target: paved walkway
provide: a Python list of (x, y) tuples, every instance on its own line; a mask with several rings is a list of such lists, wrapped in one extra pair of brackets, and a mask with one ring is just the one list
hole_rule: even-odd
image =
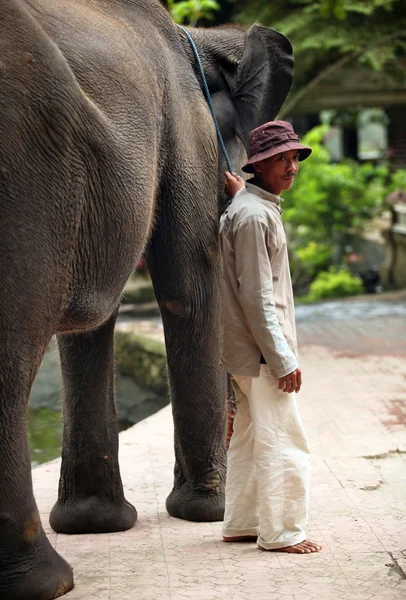
[[(196, 524), (170, 518), (165, 511), (165, 499), (171, 488), (173, 462), (171, 413), (168, 407), (121, 434), (121, 469), (127, 497), (138, 508), (139, 520), (132, 531), (106, 535), (67, 536), (53, 534), (47, 525), (48, 513), (56, 498), (59, 460), (33, 470), (36, 496), (49, 537), (58, 550), (74, 567), (77, 587), (67, 596), (67, 600), (184, 600), (188, 598), (232, 600), (387, 600), (406, 599), (406, 309), (373, 316), (360, 310), (368, 318), (362, 319), (351, 303), (340, 319), (315, 317), (313, 312), (298, 316), (304, 386), (300, 399), (301, 412), (309, 435), (313, 454), (311, 514), (308, 535), (324, 545), (322, 553), (302, 556), (261, 552), (252, 544), (226, 544), (221, 541), (221, 523)], [(159, 326), (153, 324), (154, 335), (159, 336)], [(146, 323), (137, 326), (148, 334)]]

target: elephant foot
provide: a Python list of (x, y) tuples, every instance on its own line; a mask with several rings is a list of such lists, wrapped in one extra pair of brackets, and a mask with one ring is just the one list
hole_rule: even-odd
[(57, 501), (51, 512), (49, 521), (52, 528), (56, 533), (73, 534), (98, 533), (108, 533), (128, 530), (133, 527), (137, 519), (137, 511), (129, 502), (124, 499), (120, 504), (93, 496), (88, 498), (67, 502)]
[(200, 522), (211, 522), (223, 520), (225, 504), (224, 492), (204, 491), (193, 489), (190, 484), (185, 484), (178, 488), (174, 488), (166, 500), (166, 509), (171, 516), (191, 521)]
[(0, 600), (51, 600), (67, 593), (74, 587), (73, 572), (71, 566), (53, 549), (44, 533), (38, 542), (26, 553), (13, 557), (7, 556), (7, 566), (3, 566), (0, 561)]

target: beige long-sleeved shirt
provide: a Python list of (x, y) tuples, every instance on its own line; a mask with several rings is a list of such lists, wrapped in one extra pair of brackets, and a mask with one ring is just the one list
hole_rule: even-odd
[(238, 193), (222, 217), (220, 226), (223, 267), (223, 305), (222, 316), (223, 336), (222, 367), (230, 374), (255, 377), (259, 376), (261, 352), (269, 368), (273, 378), (278, 379), (292, 372), (298, 367), (294, 304), (285, 233), (282, 222), (279, 196), (270, 193), (248, 182), (245, 188)]

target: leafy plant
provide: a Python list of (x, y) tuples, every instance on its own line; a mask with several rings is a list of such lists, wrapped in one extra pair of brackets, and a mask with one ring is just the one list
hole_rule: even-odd
[(329, 153), (322, 143), (324, 137), (328, 131), (328, 126), (318, 126), (303, 137), (303, 143), (313, 148), (313, 154), (300, 165), (299, 171), (292, 189), (284, 194), (284, 219), (289, 239), (293, 285), (296, 293), (303, 293), (313, 278), (321, 271), (328, 269), (332, 264), (340, 265), (343, 257), (343, 247), (345, 235), (350, 231), (361, 234), (367, 223), (383, 209), (386, 196), (395, 189), (406, 189), (406, 170), (391, 171), (387, 164), (375, 165), (371, 163), (360, 164), (350, 160), (345, 160), (338, 164), (331, 163)]
[(312, 241), (304, 247), (298, 249), (296, 255), (301, 262), (306, 265), (311, 274), (316, 274), (318, 270), (328, 264), (332, 257), (332, 249), (328, 245), (315, 242), (316, 241)]
[(320, 272), (310, 286), (308, 294), (301, 299), (306, 302), (316, 302), (323, 299), (344, 297), (356, 295), (362, 293), (363, 289), (363, 284), (360, 278), (356, 277), (346, 269), (340, 269), (332, 268), (328, 271)]
[(347, 66), (352, 66), (357, 63), (373, 71), (390, 70), (396, 74), (401, 75), (402, 66), (397, 67), (395, 58), (404, 55), (406, 48), (406, 13), (403, 0), (274, 0), (268, 3), (261, 0), (240, 0), (236, 2), (233, 14), (234, 19), (248, 25), (257, 20), (268, 26), (273, 27), (289, 37), (293, 44), (296, 61), (295, 72), (295, 79), (292, 91), (280, 114), (281, 118), (294, 112), (299, 106), (302, 99), (317, 92), (317, 86), (325, 79)]
[(215, 0), (184, 0), (180, 1), (172, 0), (168, 0), (167, 5), (175, 22), (180, 24), (187, 23), (191, 26), (195, 26), (199, 20), (203, 18), (209, 20), (214, 18), (214, 13), (220, 9), (219, 3)]
[(349, 160), (336, 164), (331, 163), (329, 152), (321, 143), (328, 130), (327, 126), (318, 126), (309, 132), (303, 139), (303, 143), (312, 147), (313, 152), (307, 161), (302, 163), (292, 189), (284, 194), (287, 198), (283, 216), (299, 239), (299, 247), (303, 247), (312, 242), (331, 246), (331, 243), (337, 239), (338, 235), (350, 228), (361, 229), (366, 220), (371, 218), (381, 206), (386, 187), (385, 182), (390, 169), (385, 165), (377, 166), (367, 163), (362, 165)]
[(392, 173), (386, 189), (386, 194), (399, 190), (406, 191), (406, 169), (398, 169)]
[(303, 247), (297, 246), (295, 252), (291, 252), (290, 265), (292, 276), (292, 280), (293, 286), (296, 291), (306, 288), (319, 271), (326, 270), (331, 263), (333, 253), (332, 248), (327, 245), (312, 241)]

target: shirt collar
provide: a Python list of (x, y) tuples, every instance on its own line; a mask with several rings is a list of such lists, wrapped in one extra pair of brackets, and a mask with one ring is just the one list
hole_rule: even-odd
[(284, 199), (277, 195), (267, 191), (247, 181), (245, 185), (248, 192), (256, 195), (262, 198), (262, 199), (270, 201), (277, 205), (278, 209), (282, 213), (281, 203)]

